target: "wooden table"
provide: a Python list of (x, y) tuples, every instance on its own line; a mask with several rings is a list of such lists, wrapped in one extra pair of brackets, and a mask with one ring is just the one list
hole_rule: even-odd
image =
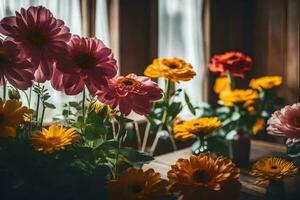
[[(167, 173), (170, 169), (170, 166), (175, 163), (178, 158), (188, 158), (191, 154), (191, 149), (189, 148), (178, 150), (178, 151), (162, 155), (155, 157), (155, 160), (149, 164), (145, 165), (144, 169), (154, 168), (153, 169), (161, 174), (164, 179), (167, 179)], [(259, 159), (263, 157), (270, 156), (276, 156), (274, 155), (280, 156), (284, 155), (286, 151), (286, 146), (282, 145), (253, 140), (251, 143), (251, 151), (250, 162), (252, 163)], [(258, 200), (262, 199), (266, 191), (264, 187), (259, 187), (261, 186), (254, 185), (254, 178), (248, 175), (250, 169), (241, 169), (240, 181), (242, 185), (241, 195), (240, 200)]]

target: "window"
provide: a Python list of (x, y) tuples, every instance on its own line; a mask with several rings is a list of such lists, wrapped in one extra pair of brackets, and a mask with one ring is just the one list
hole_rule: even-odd
[[(177, 87), (185, 90), (188, 94), (195, 105), (199, 105), (203, 99), (202, 91), (201, 90), (203, 82), (203, 76), (205, 68), (204, 63), (202, 24), (202, 12), (203, 0), (159, 0), (159, 31), (158, 36), (159, 40), (158, 51), (159, 57), (179, 57), (191, 63), (198, 75), (189, 82), (183, 82), (179, 85)], [(188, 112), (183, 112), (184, 114)]]

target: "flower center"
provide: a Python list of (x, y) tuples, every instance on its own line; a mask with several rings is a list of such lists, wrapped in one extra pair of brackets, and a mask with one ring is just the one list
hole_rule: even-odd
[(197, 123), (194, 123), (193, 126), (199, 126), (201, 124)]
[(31, 44), (37, 47), (40, 47), (44, 45), (46, 41), (45, 38), (46, 38), (44, 33), (40, 32), (42, 31), (35, 30), (33, 31), (29, 33), (28, 32), (27, 39), (30, 43)]
[(131, 188), (132, 192), (135, 193), (140, 193), (143, 189), (142, 185), (135, 183), (137, 184), (133, 184)]
[(194, 180), (198, 182), (205, 182), (208, 178), (209, 177), (207, 173), (204, 171), (201, 170), (194, 172), (193, 177)]
[(9, 59), (4, 50), (0, 49), (0, 67), (5, 66), (9, 60)]
[(271, 166), (272, 171), (273, 170), (275, 170), (279, 167), (275, 166)]
[(170, 63), (168, 66), (169, 68), (174, 69), (178, 68), (178, 65), (175, 63)]
[(136, 80), (129, 78), (122, 78), (118, 80), (118, 83), (124, 86), (131, 87), (135, 86), (138, 82)]
[(88, 54), (82, 54), (75, 57), (75, 62), (79, 68), (84, 69), (88, 69), (93, 67), (95, 63), (95, 59), (92, 55)]
[(300, 126), (300, 117), (296, 117), (295, 121), (295, 125), (298, 126)]

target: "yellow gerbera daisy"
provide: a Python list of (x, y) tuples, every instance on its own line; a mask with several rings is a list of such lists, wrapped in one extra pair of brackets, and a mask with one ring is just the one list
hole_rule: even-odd
[(291, 162), (279, 157), (268, 157), (260, 160), (255, 163), (252, 167), (250, 174), (251, 175), (258, 178), (257, 179), (256, 184), (260, 185), (264, 185), (269, 183), (271, 181), (281, 181), (287, 177), (296, 175), (298, 172), (298, 168)]
[(260, 90), (261, 89), (270, 89), (274, 87), (279, 86), (282, 84), (282, 77), (278, 76), (264, 76), (266, 77), (255, 78), (257, 79), (252, 79), (249, 84), (249, 85), (251, 88)]
[(24, 117), (25, 115), (29, 115), (32, 111), (26, 107), (22, 106), (21, 102), (19, 102), (16, 100), (9, 100), (3, 103), (1, 99), (0, 102), (0, 130), (1, 128), (0, 136), (9, 137), (15, 137), (16, 135), (16, 128), (22, 123), (24, 123)]
[(145, 75), (152, 78), (164, 78), (169, 79), (175, 82), (184, 81), (188, 81), (192, 79), (196, 74), (191, 65), (191, 64), (187, 63), (183, 60), (178, 58), (164, 58), (162, 59), (154, 59), (152, 64), (148, 66), (144, 72)]
[(238, 103), (241, 103), (245, 106), (243, 107), (248, 107), (254, 104), (255, 102), (255, 100), (257, 100), (259, 96), (257, 92), (255, 90), (249, 89), (244, 89), (246, 90), (240, 89), (234, 89), (236, 90), (228, 91), (222, 91), (219, 97), (223, 102), (225, 106), (233, 106)]
[(121, 200), (125, 199), (132, 200), (161, 200), (165, 199), (168, 194), (167, 188), (168, 184), (166, 180), (161, 179), (160, 173), (155, 173), (153, 169), (149, 169), (145, 171), (141, 169), (129, 168), (123, 172), (120, 176), (119, 180), (114, 180), (109, 182), (107, 187), (108, 191), (108, 195), (110, 200)]
[(258, 134), (260, 132), (264, 129), (265, 125), (265, 119), (263, 118), (258, 118), (254, 124), (252, 128), (252, 131), (254, 135)]
[(171, 169), (168, 174), (169, 181), (171, 185), (171, 189), (175, 192), (179, 192), (185, 196), (198, 190), (207, 189), (217, 191), (221, 190), (224, 185), (229, 182), (238, 179), (240, 175), (240, 170), (231, 160), (221, 157), (215, 157), (208, 153), (204, 154), (201, 154), (198, 156), (191, 155), (189, 159), (178, 159), (176, 164), (171, 166)]
[(214, 92), (217, 94), (219, 94), (224, 91), (230, 91), (231, 89), (231, 87), (227, 77), (226, 76), (224, 77), (218, 77), (215, 81), (214, 88)]
[(179, 124), (176, 124), (173, 129), (175, 138), (181, 140), (186, 140), (194, 138), (196, 138), (201, 134), (208, 134), (221, 127), (223, 125), (217, 117), (204, 117), (202, 118), (185, 121)]
[(48, 128), (50, 129), (43, 128), (41, 132), (39, 132), (32, 134), (31, 139), (33, 145), (35, 149), (35, 150), (40, 151), (46, 154), (48, 153), (52, 153), (54, 152), (65, 148), (65, 146), (71, 144), (75, 142), (79, 139), (79, 135), (74, 128), (65, 128), (61, 125), (52, 125)]

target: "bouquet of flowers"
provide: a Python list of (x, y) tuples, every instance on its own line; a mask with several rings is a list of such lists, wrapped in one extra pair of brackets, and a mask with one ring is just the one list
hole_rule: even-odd
[[(164, 129), (170, 130), (170, 126), (182, 108), (182, 103), (171, 100), (180, 90), (171, 94), (170, 81), (188, 81), (196, 74), (190, 65), (179, 59), (157, 59), (147, 68), (145, 74), (151, 77), (166, 77), (166, 89), (163, 95), (163, 90), (149, 78), (132, 74), (125, 76), (117, 76), (117, 64), (110, 49), (98, 38), (85, 38), (72, 34), (62, 20), (56, 19), (47, 8), (40, 6), (23, 9), (14, 16), (6, 17), (0, 21), (0, 83), (3, 93), (0, 103), (0, 183), (1, 199), (55, 199), (66, 200), (99, 199), (126, 199), (130, 200), (141, 199), (192, 199), (200, 196), (206, 199), (212, 197), (219, 198), (221, 194), (226, 199), (236, 199), (240, 191), (239, 170), (231, 160), (209, 154), (201, 154), (185, 160), (180, 158), (168, 173), (168, 180), (163, 179), (152, 169), (144, 170), (138, 168), (154, 159), (147, 154), (130, 147), (124, 146), (127, 133), (126, 125), (133, 122), (127, 117), (132, 111), (140, 115), (146, 115), (152, 129), (158, 131)], [(44, 84), (48, 80), (54, 89), (69, 95), (82, 94), (82, 101), (66, 102), (62, 113), (64, 120), (45, 126), (44, 121), (45, 114), (50, 109), (56, 109), (55, 104), (51, 103), (51, 95)], [(185, 95), (186, 103), (193, 114), (197, 108), (191, 105), (189, 98)], [(22, 93), (26, 97), (24, 102), (21, 98)], [(31, 100), (36, 96), (36, 104)], [(185, 177), (189, 177), (186, 182), (182, 182)], [(158, 119), (160, 123), (153, 123)], [(198, 196), (189, 196), (194, 193)]]
[[(0, 101), (0, 173), (1, 199), (94, 199), (98, 197), (106, 198), (106, 184), (108, 180), (117, 179), (121, 171), (131, 166), (139, 166), (152, 160), (152, 157), (133, 148), (122, 146), (126, 136), (125, 124), (132, 121), (125, 117), (132, 111), (142, 115), (150, 113), (153, 102), (161, 99), (163, 92), (156, 83), (145, 77), (132, 74), (125, 76), (117, 76), (117, 64), (110, 49), (100, 40), (96, 38), (84, 38), (70, 33), (69, 29), (62, 20), (55, 18), (49, 10), (44, 7), (40, 6), (23, 9), (14, 16), (6, 17), (0, 21), (0, 83), (2, 87), (3, 95)], [(62, 113), (65, 117), (65, 121), (44, 126), (44, 114), (50, 109), (55, 109), (55, 105), (51, 103), (51, 95), (44, 85), (44, 81), (49, 81), (54, 89), (69, 95), (82, 94), (82, 100), (78, 102), (67, 102)], [(25, 95), (25, 103), (20, 100), (20, 91)], [(38, 102), (33, 106), (32, 100), (35, 95)]]

